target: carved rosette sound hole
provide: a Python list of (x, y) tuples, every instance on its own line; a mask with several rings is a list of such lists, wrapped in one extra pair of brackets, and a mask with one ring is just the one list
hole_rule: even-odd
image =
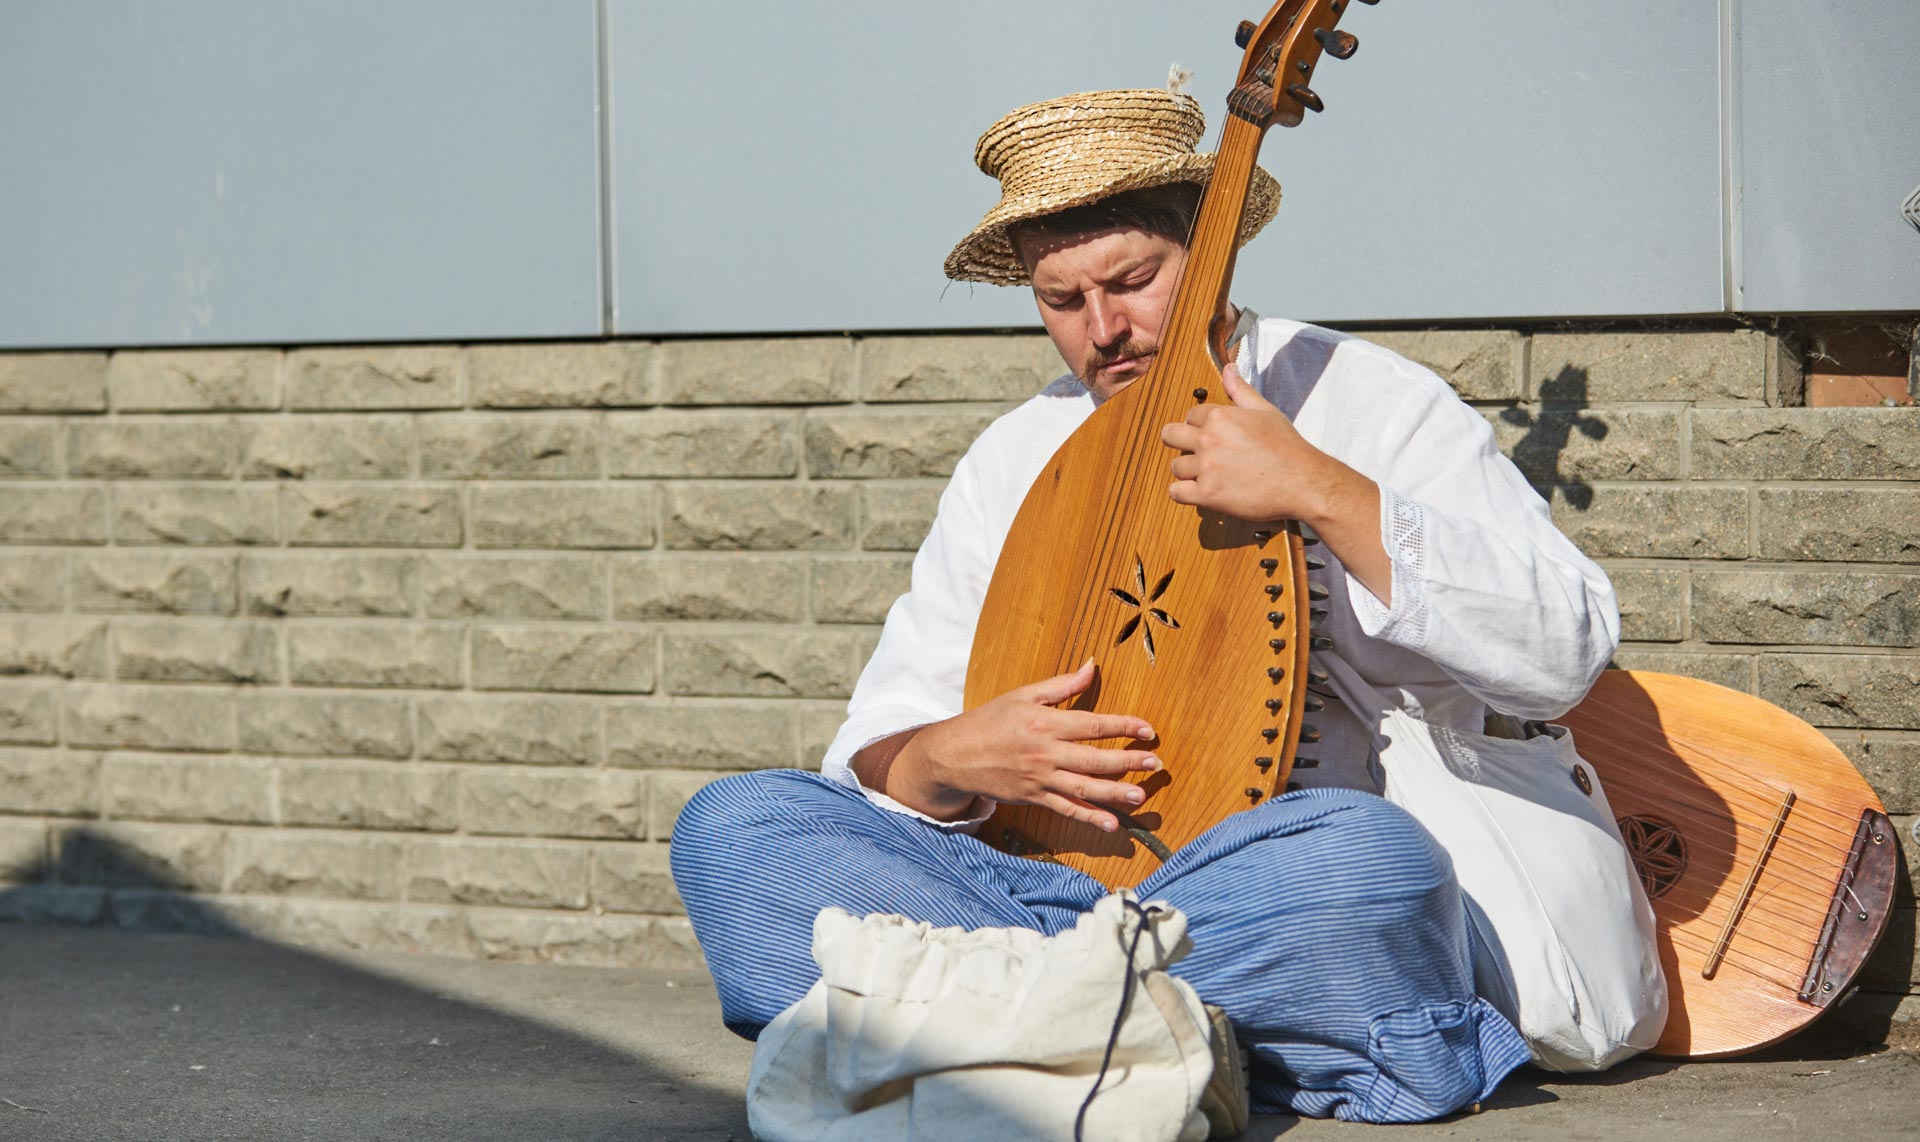
[(1123, 644), (1138, 631), (1145, 655), (1150, 663), (1157, 659), (1153, 633), (1155, 623), (1173, 631), (1180, 629), (1180, 623), (1164, 609), (1150, 605), (1158, 602), (1169, 586), (1175, 574), (1170, 569), (1149, 588), (1143, 561), (1136, 555), (1134, 559), (1132, 591), (1115, 586), (1108, 589), (1111, 595), (1134, 609), (1134, 613), (1124, 621), (1115, 639), (1115, 645)]
[(1631, 815), (1616, 820), (1635, 868), (1649, 899), (1656, 899), (1671, 890), (1685, 872), (1688, 858), (1685, 840), (1676, 826), (1658, 817)]

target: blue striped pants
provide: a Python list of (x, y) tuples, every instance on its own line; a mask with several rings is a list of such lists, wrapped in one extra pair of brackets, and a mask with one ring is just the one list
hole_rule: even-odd
[[(1186, 914), (1194, 951), (1170, 970), (1226, 1011), (1250, 1057), (1255, 1109), (1380, 1122), (1428, 1120), (1482, 1099), (1529, 1054), (1514, 1027), (1474, 991), (1466, 915), (1448, 857), (1409, 815), (1377, 796), (1347, 790), (1309, 788), (1230, 817), (1185, 847), (1137, 888), (1140, 898), (1166, 900)], [(951, 927), (1017, 926), (1053, 934), (1068, 928), (1107, 891), (1099, 882), (1065, 866), (1010, 856), (977, 841), (883, 809), (814, 773), (782, 770), (739, 775), (710, 785), (689, 802), (675, 826), (670, 849), (673, 875), (715, 980), (727, 1026), (750, 1039), (820, 978), (810, 943), (815, 914), (830, 904), (859, 915), (884, 911)]]

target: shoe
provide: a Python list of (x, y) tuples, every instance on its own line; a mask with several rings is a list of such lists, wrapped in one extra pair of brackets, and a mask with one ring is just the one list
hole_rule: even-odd
[(1221, 1007), (1207, 1003), (1205, 1009), (1209, 1018), (1210, 1042), (1214, 1060), (1213, 1073), (1198, 1105), (1210, 1125), (1209, 1139), (1237, 1138), (1246, 1128), (1251, 1117), (1246, 1055), (1238, 1043), (1230, 1022)]

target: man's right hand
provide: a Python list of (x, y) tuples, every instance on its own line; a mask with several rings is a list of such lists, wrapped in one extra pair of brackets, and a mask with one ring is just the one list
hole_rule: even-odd
[(1109, 832), (1120, 827), (1116, 815), (1101, 805), (1130, 809), (1144, 801), (1145, 791), (1136, 784), (1116, 779), (1127, 773), (1158, 771), (1159, 761), (1150, 751), (1103, 748), (1083, 743), (1104, 738), (1153, 739), (1153, 728), (1140, 717), (1055, 708), (1088, 688), (1096, 675), (1092, 659), (1075, 671), (1021, 687), (964, 713), (872, 744), (854, 756), (853, 766), (862, 783), (931, 816), (958, 820), (983, 796), (1002, 802), (1037, 805)]

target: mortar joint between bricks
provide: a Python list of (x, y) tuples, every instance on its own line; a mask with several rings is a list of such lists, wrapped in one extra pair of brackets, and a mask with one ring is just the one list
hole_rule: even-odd
[(1678, 441), (1678, 455), (1676, 459), (1676, 474), (1678, 479), (1685, 481), (1691, 480), (1693, 475), (1691, 462), (1693, 417), (1694, 404), (1680, 405)]
[(1514, 354), (1518, 392), (1518, 402), (1522, 404), (1531, 403), (1534, 385), (1531, 375), (1531, 359), (1532, 337), (1531, 333), (1521, 333), (1517, 336)]

